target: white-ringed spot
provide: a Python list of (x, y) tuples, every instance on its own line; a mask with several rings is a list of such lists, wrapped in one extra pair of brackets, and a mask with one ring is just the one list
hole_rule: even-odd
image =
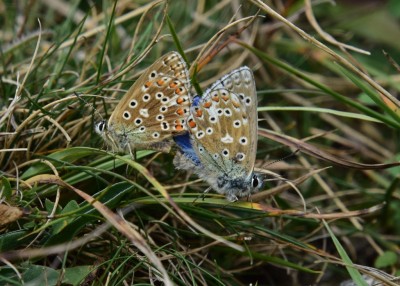
[(144, 102), (148, 102), (149, 101), (151, 97), (150, 94), (146, 94), (148, 93), (144, 94), (142, 98)]
[(170, 100), (169, 99), (168, 97), (164, 97), (160, 100), (164, 103), (166, 103)]
[(209, 127), (206, 129), (206, 131), (207, 135), (211, 135), (213, 132), (213, 128)]
[(160, 133), (158, 132), (153, 132), (152, 137), (155, 138), (159, 138), (160, 137)]
[(243, 100), (244, 100), (245, 97), (243, 93), (240, 93), (239, 96), (240, 99)]
[(245, 99), (245, 103), (248, 107), (251, 103), (251, 98), (250, 97), (246, 97)]
[(205, 135), (204, 131), (199, 131), (197, 132), (196, 133), (196, 137), (199, 139), (203, 138)]
[(164, 94), (161, 92), (157, 92), (155, 96), (157, 100), (158, 99), (161, 99), (162, 98)]
[(137, 126), (141, 125), (143, 121), (142, 119), (138, 117), (139, 118), (134, 119), (136, 120), (134, 121)]
[(129, 106), (131, 108), (136, 108), (137, 106), (137, 101), (134, 99), (130, 101)]
[(168, 122), (164, 121), (162, 122), (161, 123), (161, 129), (164, 130), (169, 130), (169, 126)]
[(164, 120), (164, 115), (160, 114), (159, 113), (156, 117), (157, 122), (158, 121), (160, 121)]
[(219, 108), (217, 109), (217, 113), (220, 117), (223, 113), (223, 109)]
[(164, 105), (160, 107), (159, 111), (163, 113), (165, 113), (168, 109), (168, 107)]
[(239, 128), (241, 125), (241, 121), (240, 120), (236, 120), (233, 122), (233, 126), (236, 128)]
[(248, 141), (248, 139), (247, 138), (243, 136), (244, 137), (240, 137), (239, 139), (239, 143), (243, 145), (247, 145)]
[(140, 132), (144, 132), (146, 129), (146, 127), (145, 126), (141, 126), (139, 129)]
[(156, 71), (152, 71), (149, 76), (149, 78), (153, 79), (157, 76), (157, 72)]
[(219, 158), (219, 154), (218, 153), (214, 153), (216, 154), (212, 154), (214, 155), (212, 156), (214, 160), (217, 160)]
[(222, 152), (221, 152), (224, 157), (228, 157), (229, 155), (229, 150), (227, 149), (223, 149)]
[(131, 116), (130, 112), (126, 111), (123, 112), (123, 118), (126, 120), (128, 120), (132, 117)]
[(216, 123), (217, 122), (217, 118), (215, 116), (211, 116), (210, 115), (209, 120), (211, 123)]
[(224, 111), (225, 115), (228, 117), (230, 117), (232, 114), (231, 110), (229, 108), (225, 108)]
[(245, 154), (240, 152), (236, 154), (236, 160), (239, 161), (243, 161), (245, 157)]

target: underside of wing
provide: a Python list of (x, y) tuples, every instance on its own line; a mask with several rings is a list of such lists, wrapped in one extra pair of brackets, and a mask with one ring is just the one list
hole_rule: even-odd
[(191, 115), (189, 116), (187, 124), (193, 137), (193, 144), (199, 158), (203, 160), (202, 164), (206, 169), (209, 166), (214, 166), (228, 174), (239, 167), (249, 173), (252, 172), (255, 158), (255, 152), (252, 152), (252, 133), (249, 118), (245, 108), (237, 95), (224, 88), (212, 90), (204, 96), (198, 105), (191, 108)]
[(122, 144), (129, 144), (138, 148), (145, 147), (152, 147), (155, 143), (167, 140), (170, 141), (171, 136), (185, 131), (186, 127), (185, 121), (189, 113), (190, 98), (189, 91), (189, 79), (186, 65), (180, 55), (174, 51), (165, 55), (158, 60), (144, 72), (124, 96), (116, 107), (109, 120), (108, 128), (111, 135)]

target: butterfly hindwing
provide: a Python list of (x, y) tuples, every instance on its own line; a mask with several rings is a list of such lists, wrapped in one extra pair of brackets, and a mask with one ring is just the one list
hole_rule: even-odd
[(253, 75), (250, 69), (246, 67), (242, 67), (226, 75), (212, 85), (201, 98), (195, 96), (187, 122), (189, 134), (174, 138), (181, 150), (174, 158), (174, 165), (179, 169), (192, 170), (201, 178), (207, 181), (214, 190), (225, 195), (229, 201), (235, 201), (239, 197), (246, 196), (262, 187), (262, 179), (260, 175), (253, 173), (257, 146), (257, 101), (255, 85)]
[(189, 93), (190, 83), (186, 65), (181, 56), (175, 52), (170, 52), (159, 59), (148, 68), (137, 80), (127, 92), (117, 105), (109, 120), (105, 130), (102, 135), (112, 146), (118, 150), (135, 149), (153, 149), (163, 151), (168, 151), (172, 143), (171, 139), (172, 135), (181, 133), (186, 130), (185, 120), (189, 113), (190, 97)]

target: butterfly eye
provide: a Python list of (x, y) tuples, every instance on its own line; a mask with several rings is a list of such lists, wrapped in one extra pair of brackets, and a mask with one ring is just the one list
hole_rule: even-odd
[(255, 188), (259, 187), (260, 185), (260, 181), (257, 175), (254, 174), (252, 178), (252, 187)]
[(98, 133), (101, 133), (105, 131), (106, 127), (106, 122), (103, 120), (101, 121), (98, 123), (97, 123), (96, 127), (96, 131), (98, 131)]

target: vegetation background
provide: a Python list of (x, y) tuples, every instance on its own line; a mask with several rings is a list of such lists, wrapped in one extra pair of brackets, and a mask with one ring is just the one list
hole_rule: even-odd
[[(399, 167), (381, 164), (399, 161), (399, 115), (400, 1), (298, 1), (294, 0), (200, 1), (67, 1), (57, 0), (0, 2), (0, 168), (1, 173), (0, 236), (0, 285), (340, 285), (399, 285), (400, 212)], [(193, 81), (203, 90), (221, 76), (244, 64), (254, 71), (259, 99), (259, 137), (256, 166), (276, 173), (288, 180), (271, 180), (262, 192), (230, 204), (223, 197), (212, 192), (196, 200), (208, 186), (190, 174), (175, 170), (172, 163), (173, 155), (138, 150), (136, 160), (109, 152), (92, 128), (95, 122), (110, 115), (114, 106), (145, 68), (171, 49), (183, 51), (188, 60)]]

